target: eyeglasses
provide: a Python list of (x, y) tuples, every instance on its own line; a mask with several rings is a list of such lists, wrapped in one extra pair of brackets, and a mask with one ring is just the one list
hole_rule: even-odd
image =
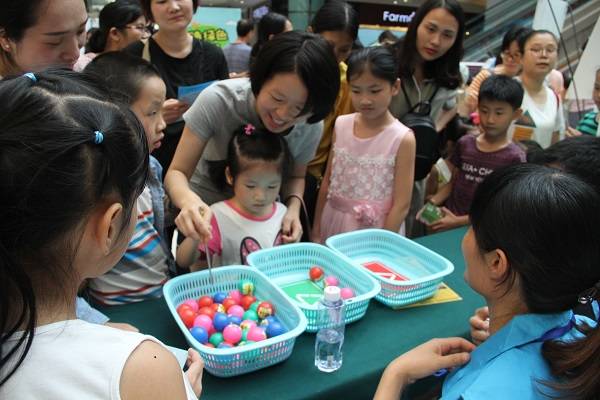
[(125, 28), (130, 29), (134, 29), (139, 31), (142, 32), (142, 38), (146, 38), (150, 37), (152, 32), (151, 27), (151, 25), (143, 25), (140, 24), (136, 25), (126, 25)]
[(558, 49), (555, 47), (548, 47), (544, 48), (540, 47), (536, 47), (527, 49), (537, 56), (540, 56), (543, 52), (547, 55), (551, 55), (557, 52)]
[(515, 54), (508, 52), (510, 51), (505, 51), (501, 52), (502, 57), (506, 59), (511, 59), (514, 61), (518, 61), (521, 59), (522, 55), (520, 52), (514, 53)]

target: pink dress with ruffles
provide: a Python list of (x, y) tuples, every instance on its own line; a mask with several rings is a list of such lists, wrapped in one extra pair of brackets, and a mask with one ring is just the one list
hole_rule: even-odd
[[(334, 128), (335, 140), (333, 151), (332, 169), (328, 193), (321, 220), (321, 237), (323, 242), (332, 235), (365, 228), (382, 228), (393, 202), (395, 159), (400, 145), (409, 129), (397, 120), (385, 127), (379, 134), (367, 139), (359, 138), (354, 135), (354, 123), (357, 113), (337, 117)], [(405, 232), (403, 223), (401, 233)]]

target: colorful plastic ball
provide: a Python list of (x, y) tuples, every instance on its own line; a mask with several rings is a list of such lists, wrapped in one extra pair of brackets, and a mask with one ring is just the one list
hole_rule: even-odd
[(215, 348), (215, 347), (212, 343), (208, 342), (209, 343), (205, 343), (204, 346), (211, 348)]
[(266, 329), (266, 333), (269, 338), (272, 337), (280, 335), (286, 332), (287, 332), (286, 328), (279, 322), (274, 321), (270, 323), (269, 324)]
[(241, 347), (246, 345), (248, 343), (245, 341), (241, 340), (241, 341), (237, 343), (237, 347)]
[(222, 304), (226, 311), (228, 311), (231, 306), (237, 305), (237, 303), (234, 299), (227, 297), (229, 298), (224, 299)]
[(179, 314), (182, 310), (187, 309), (192, 309), (190, 310), (194, 311), (190, 305), (183, 303), (176, 308), (177, 313)]
[(275, 312), (274, 306), (270, 303), (266, 301), (262, 301), (258, 306), (256, 311), (259, 318), (263, 319), (274, 314)]
[(242, 332), (242, 336), (241, 341), (247, 342), (247, 335), (249, 331), (249, 329), (243, 329)]
[(249, 319), (254, 321), (258, 321), (258, 315), (255, 311), (251, 310), (247, 310), (243, 315), (243, 320), (245, 320)]
[(222, 313), (216, 313), (214, 318), (213, 320), (213, 324), (216, 330), (220, 332), (229, 324), (229, 319), (226, 314)]
[(204, 307), (208, 307), (212, 305), (214, 302), (213, 298), (205, 295), (206, 296), (201, 296), (198, 300), (198, 305), (200, 308)]
[(256, 312), (260, 303), (262, 302), (258, 300), (257, 300), (253, 303), (252, 303), (248, 309), (251, 310), (255, 311)]
[(260, 326), (264, 326), (265, 327), (272, 323), (273, 322), (279, 322), (277, 318), (273, 316), (267, 316), (267, 317), (263, 319), (260, 323)]
[(249, 280), (242, 280), (240, 283), (239, 288), (240, 292), (244, 295), (252, 295), (254, 291), (255, 287), (253, 282)]
[(329, 276), (324, 279), (324, 285), (327, 286), (339, 286), (339, 281), (336, 277), (332, 276)]
[(252, 304), (256, 301), (256, 298), (254, 296), (250, 295), (247, 295), (243, 296), (241, 301), (240, 304), (244, 309), (244, 310), (248, 310)]
[(228, 296), (236, 301), (236, 304), (240, 304), (241, 300), (243, 296), (241, 292), (239, 290), (235, 289), (236, 290), (231, 290), (228, 294)]
[(207, 306), (203, 307), (202, 307), (198, 310), (198, 314), (203, 315), (205, 315), (211, 318), (211, 320), (213, 319), (216, 312), (216, 311), (211, 308), (213, 307)]
[(197, 315), (191, 308), (187, 307), (186, 308), (182, 308), (180, 312), (178, 313), (182, 321), (187, 328), (191, 328)]
[(317, 266), (314, 266), (310, 268), (309, 273), (310, 280), (317, 282), (323, 279), (324, 273), (322, 268)]
[(208, 334), (207, 330), (202, 327), (198, 326), (194, 327), (192, 327), (190, 331), (191, 335), (199, 342), (204, 344), (208, 342)]
[(350, 288), (346, 287), (341, 289), (340, 294), (343, 300), (349, 299), (356, 296), (355, 295), (354, 291)]
[(242, 318), (245, 311), (242, 306), (236, 304), (236, 305), (231, 306), (227, 311), (227, 314), (230, 315), (236, 316), (240, 318)]
[(218, 332), (216, 332), (210, 336), (209, 341), (213, 346), (218, 347), (219, 344), (224, 341), (222, 333)]
[(268, 337), (267, 336), (264, 330), (259, 327), (253, 327), (248, 330), (246, 337), (247, 340), (251, 340), (256, 342), (264, 340)]
[(229, 314), (228, 316), (229, 320), (229, 324), (234, 324), (239, 326), (241, 324), (242, 320), (243, 319), (239, 317), (234, 315)]
[(256, 321), (246, 319), (248, 320), (243, 320), (240, 325), (240, 326), (242, 329), (243, 330), (248, 330), (252, 327), (258, 326), (257, 325)]
[(223, 341), (216, 347), (221, 348), (233, 348), (234, 346), (234, 345), (225, 341)]
[(211, 307), (216, 312), (224, 313), (226, 312), (225, 308), (222, 304), (218, 303), (214, 303)]
[(214, 294), (213, 299), (215, 303), (222, 303), (227, 297), (227, 293), (223, 292), (218, 292)]
[(188, 305), (195, 311), (196, 312), (197, 312), (199, 308), (198, 303), (197, 301), (190, 299), (187, 300), (182, 303)]
[(193, 327), (202, 327), (208, 331), (213, 325), (212, 319), (207, 315), (201, 314), (195, 318), (193, 323)]
[(242, 329), (238, 326), (233, 324), (229, 324), (223, 331), (223, 336), (226, 342), (228, 342), (234, 344), (238, 343), (241, 340), (242, 336)]

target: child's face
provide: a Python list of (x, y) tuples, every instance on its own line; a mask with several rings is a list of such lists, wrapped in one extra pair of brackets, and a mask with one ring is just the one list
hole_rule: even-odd
[(519, 117), (521, 113), (521, 109), (514, 110), (509, 103), (500, 101), (494, 101), (485, 99), (479, 102), (479, 111), (480, 125), (485, 135), (492, 138), (496, 138), (501, 136), (506, 135), (511, 122)]
[(160, 147), (163, 136), (164, 138), (163, 129), (167, 126), (162, 116), (162, 106), (165, 100), (166, 94), (166, 88), (164, 82), (158, 77), (154, 76), (145, 80), (136, 101), (130, 107), (142, 124), (144, 128), (150, 152)]
[(233, 184), (234, 196), (233, 200), (242, 210), (251, 215), (258, 217), (267, 216), (272, 210), (272, 206), (278, 195), (281, 185), (282, 179), (279, 170), (279, 164), (276, 162), (253, 161), (242, 159), (241, 164), (243, 167), (243, 172), (239, 173), (233, 180), (227, 169), (227, 178), (229, 183)]
[(348, 33), (341, 31), (325, 31), (320, 33), (321, 36), (330, 43), (333, 48), (336, 59), (338, 63), (345, 61), (348, 57), (352, 49), (353, 41), (352, 37)]
[(598, 109), (599, 108), (600, 110), (600, 71), (599, 69), (596, 73), (593, 91), (593, 99)]
[(281, 73), (275, 75), (270, 79), (264, 83), (256, 98), (255, 108), (258, 115), (266, 129), (275, 133), (281, 133), (292, 127), (297, 123), (307, 119), (310, 115), (301, 115), (308, 97), (308, 92), (305, 86), (296, 73)]
[(362, 116), (366, 120), (375, 120), (385, 114), (388, 110), (392, 97), (398, 93), (399, 87), (399, 79), (393, 85), (388, 81), (377, 77), (372, 74), (368, 67), (359, 75), (351, 77), (349, 81), (351, 92), (351, 98), (353, 106)]
[(437, 8), (432, 10), (426, 15), (417, 28), (417, 32), (416, 47), (420, 57), (424, 61), (433, 61), (443, 56), (455, 43), (459, 28), (458, 21), (450, 12), (443, 8)]

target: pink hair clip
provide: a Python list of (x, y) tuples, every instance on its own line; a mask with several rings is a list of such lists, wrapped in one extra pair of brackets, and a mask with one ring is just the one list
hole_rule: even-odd
[(254, 133), (255, 127), (251, 124), (247, 124), (246, 126), (245, 124), (244, 131), (245, 135), (252, 135), (253, 131)]

